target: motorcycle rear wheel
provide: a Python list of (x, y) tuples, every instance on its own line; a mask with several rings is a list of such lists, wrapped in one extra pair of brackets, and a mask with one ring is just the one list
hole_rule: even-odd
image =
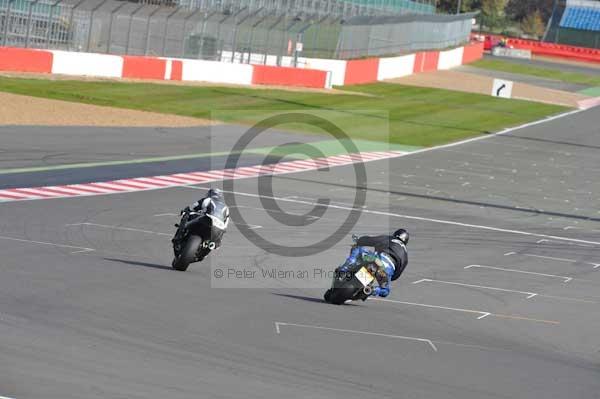
[(350, 290), (346, 288), (333, 288), (325, 292), (324, 298), (326, 302), (337, 305), (343, 305), (346, 300), (350, 300), (352, 295)]

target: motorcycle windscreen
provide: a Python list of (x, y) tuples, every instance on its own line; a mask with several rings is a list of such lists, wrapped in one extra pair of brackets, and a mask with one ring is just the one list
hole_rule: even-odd
[(227, 206), (223, 203), (217, 202), (213, 202), (213, 208), (211, 214), (209, 215), (212, 220), (212, 227), (222, 231), (226, 229), (228, 225), (229, 221), (229, 210)]

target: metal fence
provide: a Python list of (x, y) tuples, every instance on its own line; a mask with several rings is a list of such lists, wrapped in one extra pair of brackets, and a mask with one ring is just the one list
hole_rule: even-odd
[(379, 56), (418, 51), (424, 49), (442, 49), (456, 46), (465, 42), (469, 36), (472, 26), (472, 19), (477, 15), (475, 13), (456, 15), (412, 15), (381, 17), (359, 17), (351, 18), (343, 27), (337, 49), (337, 55), (341, 58), (355, 58), (367, 56)]
[[(175, 5), (192, 10), (197, 9), (227, 9), (235, 11), (245, 7), (251, 11), (261, 8), (270, 11), (304, 12), (311, 13), (326, 14), (334, 16), (367, 15), (379, 14), (381, 15), (414, 13), (423, 14), (434, 14), (436, 10), (436, 0), (430, 0), (135, 0), (139, 3), (152, 4), (171, 2)], [(354, 13), (358, 10), (358, 14)]]
[(349, 58), (433, 48), (444, 48), (468, 40), (471, 16), (412, 15), (382, 17), (377, 15), (395, 14), (385, 8), (392, 0), (381, 0), (381, 8), (337, 0), (238, 0), (234, 3), (225, 3), (219, 0), (205, 0), (191, 8), (190, 4), (170, 7), (111, 0), (0, 0), (0, 45), (116, 54), (147, 55), (244, 62), (281, 64), (285, 56), (296, 56), (326, 58)]

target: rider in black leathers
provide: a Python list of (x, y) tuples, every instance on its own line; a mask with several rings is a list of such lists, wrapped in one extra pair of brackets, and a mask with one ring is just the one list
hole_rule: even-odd
[[(226, 206), (222, 192), (217, 188), (207, 190), (208, 191), (205, 197), (185, 208), (179, 213), (182, 215), (188, 215), (191, 211), (200, 213), (201, 214), (211, 214), (215, 208), (220, 208), (219, 209), (223, 208), (227, 219), (229, 216), (229, 211), (227, 206)], [(213, 235), (212, 240), (215, 244), (215, 249), (220, 247), (224, 231), (214, 237)], [(175, 245), (180, 240), (183, 233), (183, 228), (179, 227), (172, 241)], [(182, 227), (188, 221), (188, 217), (184, 216), (184, 218), (180, 224)]]
[[(340, 270), (345, 271), (358, 266), (365, 266), (377, 279), (379, 286), (374, 288), (371, 295), (386, 297), (390, 292), (390, 281), (396, 280), (403, 272), (408, 262), (408, 258), (406, 245), (409, 240), (409, 235), (407, 231), (403, 229), (399, 229), (391, 235), (369, 236), (365, 236), (359, 237), (353, 236), (355, 243), (347, 260)], [(364, 247), (373, 247), (374, 251), (369, 250)]]
[(392, 257), (395, 263), (395, 269), (393, 275), (389, 277), (394, 281), (401, 275), (408, 263), (407, 245), (409, 240), (409, 235), (407, 231), (403, 229), (399, 229), (391, 235), (369, 236), (365, 236), (359, 237), (356, 241), (356, 246), (367, 247), (373, 247), (375, 251), (385, 253)]

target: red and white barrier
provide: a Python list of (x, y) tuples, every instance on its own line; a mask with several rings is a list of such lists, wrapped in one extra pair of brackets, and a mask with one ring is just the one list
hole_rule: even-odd
[(468, 64), (478, 60), (483, 57), (484, 47), (484, 42), (474, 42), (464, 46), (462, 64)]
[(327, 71), (331, 72), (331, 84), (338, 86), (344, 85), (345, 76), (346, 72), (346, 66), (347, 62), (343, 60), (323, 59), (315, 58), (298, 58), (299, 65), (303, 65), (305, 68), (312, 69)]
[(589, 48), (566, 45), (530, 40), (509, 38), (508, 41), (508, 45), (515, 48), (529, 50), (535, 55), (563, 58), (572, 60), (596, 63), (600, 63), (600, 49)]
[(461, 65), (463, 60), (464, 47), (460, 47), (455, 49), (440, 52), (437, 69), (440, 70), (446, 70), (457, 67)]
[(221, 83), (247, 85), (252, 84), (253, 69), (253, 65), (225, 63), (215, 61), (195, 60), (181, 60), (183, 64), (182, 81), (198, 81), (216, 83)]
[(300, 87), (331, 88), (331, 80), (330, 78), (331, 72), (318, 70), (306, 69), (287, 67), (282, 67), (259, 65), (249, 66), (253, 69), (252, 84), (277, 85), (283, 86)]
[(439, 56), (439, 51), (430, 51), (428, 52), (420, 52), (416, 54), (414, 69), (414, 73), (430, 72), (438, 70)]
[(369, 83), (377, 80), (379, 65), (379, 58), (370, 58), (368, 59), (351, 60), (347, 61), (344, 83), (346, 85)]
[(382, 58), (379, 61), (379, 65), (377, 79), (378, 81), (412, 75), (414, 73), (414, 69), (416, 54), (411, 54), (406, 56)]
[(132, 56), (123, 56), (122, 78), (151, 79), (160, 80), (167, 79), (167, 75), (171, 75), (167, 72), (167, 60), (152, 57)]
[(115, 78), (123, 77), (122, 73), (123, 71), (124, 57), (112, 55), (89, 53), (82, 53), (53, 50), (49, 50), (53, 55), (53, 60), (51, 73), (78, 76), (91, 76)]
[(53, 56), (51, 52), (45, 51), (41, 51), (30, 49), (13, 48), (9, 47), (0, 47), (0, 71), (17, 72), (46, 73), (52, 73)]
[(257, 84), (282, 85), (321, 88), (331, 88), (330, 71), (281, 67), (267, 67), (255, 65), (230, 63), (213, 61), (137, 56), (122, 56), (103, 54), (59, 51), (61, 50), (43, 50), (0, 47), (0, 71), (45, 73), (77, 76), (161, 80), (192, 81), (246, 85)]
[[(574, 46), (528, 39), (506, 38), (507, 44), (509, 47), (517, 49), (528, 50), (535, 55), (559, 58), (567, 59), (577, 61), (596, 63), (600, 63), (600, 49)], [(498, 35), (486, 34), (488, 35), (478, 35), (480, 40), (483, 39), (484, 47), (485, 50), (491, 50), (494, 46), (498, 45), (503, 37)]]
[[(446, 51), (432, 51), (387, 58), (371, 58), (356, 60), (336, 60), (298, 57), (298, 65), (303, 67), (295, 68), (287, 66), (262, 65), (213, 61), (139, 56), (122, 56), (102, 54), (0, 47), (0, 71), (48, 73), (76, 76), (185, 81), (194, 81), (246, 85), (256, 84), (306, 87), (313, 88), (330, 88), (334, 85), (347, 85), (368, 83), (401, 77), (417, 73), (448, 69), (477, 60), (483, 56), (483, 43), (476, 43)], [(286, 65), (292, 63), (292, 57), (283, 57)], [(276, 61), (276, 56), (267, 55), (266, 60)], [(240, 54), (237, 58), (241, 60), (244, 56)]]

